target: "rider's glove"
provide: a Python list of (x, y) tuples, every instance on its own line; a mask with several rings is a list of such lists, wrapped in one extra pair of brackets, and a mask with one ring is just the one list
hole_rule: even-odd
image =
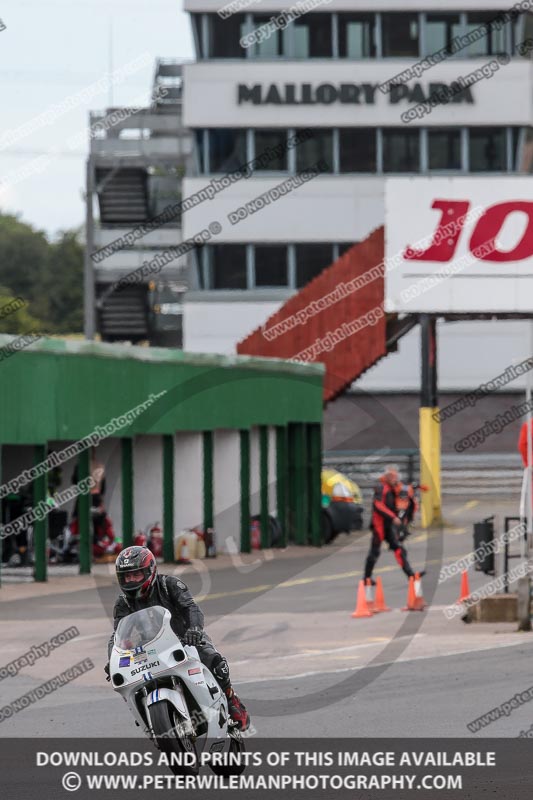
[(187, 630), (183, 636), (183, 640), (184, 644), (196, 646), (200, 644), (203, 636), (203, 630), (197, 626), (193, 626)]
[(111, 681), (110, 674), (110, 668), (109, 661), (104, 667), (104, 671), (106, 674), (106, 679), (107, 681)]

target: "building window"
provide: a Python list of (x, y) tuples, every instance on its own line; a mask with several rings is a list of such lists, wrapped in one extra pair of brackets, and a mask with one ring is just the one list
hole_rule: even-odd
[(292, 22), (294, 49), (294, 56), (297, 58), (331, 58), (333, 54), (332, 51), (332, 21), (331, 14), (319, 14), (308, 13)]
[(407, 130), (396, 128), (383, 129), (383, 168), (384, 172), (395, 172), (399, 173), (410, 172), (419, 172), (420, 168), (420, 155), (419, 130)]
[[(283, 39), (282, 37), (283, 31), (281, 29), (272, 31), (269, 36), (262, 41), (254, 43), (253, 56), (257, 58), (275, 58), (283, 55)], [(257, 29), (271, 21), (271, 15), (253, 15), (253, 31)]]
[(419, 32), (418, 15), (413, 13), (384, 13), (382, 16), (382, 48), (384, 57), (410, 57), (419, 55)]
[(256, 287), (287, 287), (288, 283), (287, 258), (287, 245), (257, 245), (254, 247), (255, 265), (255, 283)]
[(246, 245), (242, 244), (222, 244), (210, 246), (207, 251), (211, 257), (211, 280), (213, 289), (247, 289), (247, 268)]
[(376, 54), (375, 45), (375, 17), (371, 14), (356, 14), (338, 13), (339, 40), (339, 56), (344, 58), (359, 59), (374, 58)]
[(498, 30), (496, 26), (489, 24), (498, 16), (493, 12), (468, 12), (467, 17), (465, 36), (466, 34), (472, 41), (462, 52), (465, 57), (476, 57), (507, 53), (506, 38), (507, 25), (497, 26), (501, 29)]
[(196, 147), (195, 152), (196, 164), (196, 168), (200, 174), (205, 174), (206, 170), (205, 165), (205, 156), (206, 156), (204, 148), (204, 129), (195, 129), (195, 145)]
[(461, 131), (458, 129), (446, 129), (438, 128), (428, 130), (428, 166), (429, 170), (443, 171), (446, 170), (461, 170)]
[(208, 14), (209, 43), (209, 58), (244, 58), (247, 50), (240, 45), (240, 40), (246, 31), (244, 14), (234, 14), (224, 20), (216, 14)]
[[(255, 131), (255, 159), (265, 156), (264, 163), (261, 164), (260, 171), (267, 171), (284, 172), (288, 170), (287, 161), (287, 131), (284, 129), (263, 129)], [(271, 152), (275, 148), (282, 148), (283, 149), (280, 155), (277, 151)]]
[(520, 171), (520, 138), (521, 128), (517, 127), (513, 127), (511, 130), (511, 171)]
[(425, 44), (426, 54), (431, 54), (443, 50), (447, 53), (452, 54), (452, 45), (453, 39), (461, 33), (459, 14), (445, 14), (429, 13), (426, 15), (425, 38)]
[(337, 245), (338, 249), (339, 258), (347, 252), (353, 247), (355, 243), (351, 242), (349, 243), (344, 242)]
[(201, 14), (194, 13), (190, 15), (196, 53), (199, 58), (206, 58), (207, 56), (203, 49), (202, 23), (203, 15)]
[(324, 172), (333, 172), (333, 132), (331, 128), (329, 129), (313, 129), (311, 137), (300, 142), (296, 149), (296, 168), (297, 172), (303, 171), (321, 161), (328, 165), (326, 170), (323, 163), (322, 168)]
[(298, 288), (304, 286), (324, 269), (330, 265), (334, 260), (332, 244), (315, 243), (317, 244), (298, 244), (295, 246), (296, 260), (296, 282)]
[(507, 163), (506, 132), (506, 128), (480, 128), (469, 130), (469, 154), (470, 172), (483, 172), (488, 171), (503, 172), (507, 171)]
[(339, 132), (340, 164), (340, 173), (347, 173), (356, 172), (371, 173), (376, 172), (376, 129), (368, 128), (341, 128)]
[(212, 129), (208, 131), (209, 137), (209, 169), (210, 173), (223, 172), (223, 173), (237, 171), (247, 161), (246, 154), (246, 129)]
[[(521, 13), (511, 25), (513, 54), (518, 55), (515, 51), (518, 44), (533, 37), (533, 14), (529, 13)], [(532, 54), (530, 51), (525, 57), (531, 60), (532, 58)]]

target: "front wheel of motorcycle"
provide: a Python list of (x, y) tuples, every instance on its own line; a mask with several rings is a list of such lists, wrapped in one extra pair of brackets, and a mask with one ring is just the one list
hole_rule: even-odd
[(183, 729), (183, 725), (174, 707), (167, 701), (160, 701), (150, 707), (150, 715), (155, 736), (156, 746), (167, 755), (169, 767), (174, 774), (180, 776), (197, 775), (199, 771), (199, 763), (194, 741)]
[(209, 762), (210, 769), (218, 776), (227, 777), (235, 775), (239, 775), (243, 773), (246, 767), (246, 763), (244, 758), (239, 760), (237, 757), (238, 754), (243, 754), (246, 748), (242, 736), (238, 730), (234, 730), (228, 733), (230, 741), (228, 753), (235, 756), (235, 763), (229, 763), (225, 765), (216, 765)]

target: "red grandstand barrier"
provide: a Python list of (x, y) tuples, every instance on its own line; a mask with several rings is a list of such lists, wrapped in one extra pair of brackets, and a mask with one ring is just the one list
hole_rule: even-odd
[(386, 337), (386, 316), (383, 309), (384, 295), (384, 230), (382, 226), (362, 242), (356, 244), (294, 295), (260, 327), (237, 345), (238, 354), (280, 358), (324, 363), (326, 367), (324, 398), (326, 402), (333, 400), (364, 372), (387, 354)]

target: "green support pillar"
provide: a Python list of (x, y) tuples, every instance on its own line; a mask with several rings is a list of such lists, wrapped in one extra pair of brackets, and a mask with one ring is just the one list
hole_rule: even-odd
[(124, 548), (131, 546), (133, 542), (134, 520), (134, 512), (133, 491), (134, 479), (133, 456), (133, 438), (121, 438), (121, 484), (122, 506), (122, 544)]
[(259, 446), (260, 450), (259, 457), (260, 481), (260, 513), (261, 535), (261, 548), (264, 549), (271, 547), (269, 528), (269, 496), (268, 473), (268, 461), (269, 451), (268, 426), (259, 426)]
[(309, 503), (308, 514), (311, 544), (318, 546), (322, 546), (321, 523), (321, 485), (322, 451), (321, 428), (321, 424), (309, 424), (307, 427), (308, 449), (308, 459)]
[[(40, 582), (47, 582), (47, 567), (46, 546), (48, 523), (48, 519), (45, 515), (42, 520), (36, 520), (33, 527), (34, 567), (34, 580)], [(36, 508), (41, 504), (46, 503), (47, 495), (47, 477), (44, 473), (33, 481), (33, 507)], [(34, 462), (36, 466), (47, 458), (47, 449), (46, 445), (36, 445), (34, 449)]]
[(204, 530), (210, 528), (214, 528), (214, 483), (213, 455), (213, 431), (203, 431), (203, 516)]
[[(92, 529), (90, 513), (91, 496), (88, 491), (87, 493), (81, 493), (78, 497), (79, 551), (79, 574), (90, 574), (91, 570), (91, 555)], [(79, 454), (78, 461), (77, 478), (78, 484), (82, 481), (90, 477), (90, 452), (87, 447)]]
[[(1, 569), (2, 561), (3, 545), (3, 541), (0, 541), (0, 588), (1, 586)], [(0, 445), (0, 486), (2, 483), (2, 445)], [(1, 499), (0, 501), (0, 509), (1, 507)], [(1, 518), (0, 521), (1, 523)]]
[(174, 435), (163, 435), (163, 558), (165, 562), (174, 562)]
[(287, 528), (288, 524), (287, 515), (287, 497), (288, 475), (288, 461), (287, 428), (284, 426), (276, 426), (276, 496), (277, 516), (281, 529), (281, 541), (280, 546), (284, 548), (287, 544)]
[(290, 527), (290, 537), (296, 544), (303, 545), (307, 544), (308, 534), (308, 519), (307, 515), (308, 503), (306, 456), (306, 428), (305, 423), (290, 423), (289, 428), (289, 505)]
[(241, 542), (240, 551), (248, 553), (251, 551), (250, 538), (250, 434), (249, 430), (240, 430), (240, 538)]

